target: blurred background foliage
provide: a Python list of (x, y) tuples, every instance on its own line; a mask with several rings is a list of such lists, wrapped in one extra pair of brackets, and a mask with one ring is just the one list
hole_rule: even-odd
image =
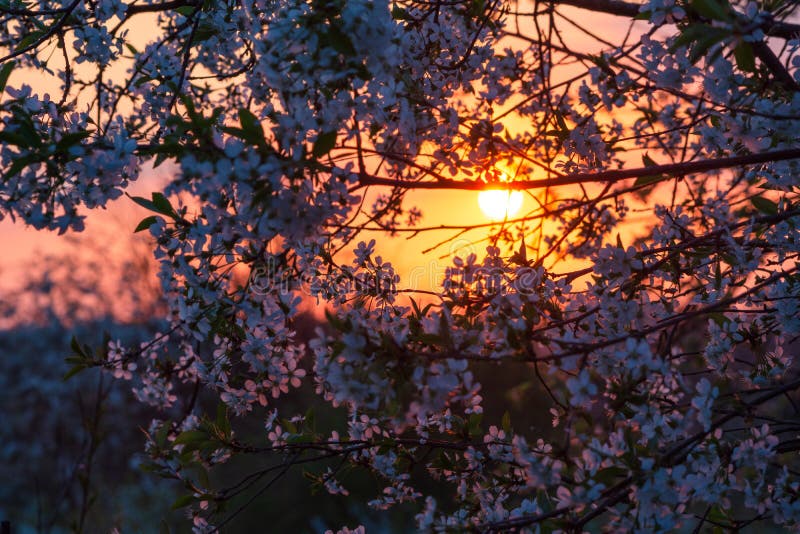
[[(134, 399), (129, 383), (94, 368), (63, 380), (70, 367), (66, 362), (73, 337), (93, 347), (102, 347), (105, 338), (118, 339), (130, 347), (148, 339), (165, 326), (165, 309), (146, 235), (130, 235), (114, 254), (108, 254), (107, 241), (94, 234), (66, 238), (70, 244), (56, 253), (43, 253), (14, 288), (0, 292), (0, 473), (0, 519), (10, 520), (15, 534), (78, 532), (188, 532), (189, 526), (182, 518), (182, 510), (172, 508), (187, 491), (174, 481), (161, 479), (141, 468), (145, 432), (156, 413)], [(249, 503), (252, 492), (230, 504), (230, 513), (247, 504), (221, 532), (273, 531), (278, 532), (317, 532), (362, 524), (371, 532), (406, 532), (414, 528), (412, 508), (400, 506), (380, 514), (368, 507), (367, 500), (383, 483), (362, 471), (349, 471), (343, 479), (350, 495), (331, 495), (313, 481), (315, 475), (345, 467), (340, 459), (296, 466), (277, 478), (258, 481), (266, 487)], [(516, 428), (530, 428), (547, 438), (552, 421), (532, 367), (527, 369), (532, 380), (520, 383), (518, 374), (498, 373), (495, 365), (487, 363), (475, 370), (482, 385), (486, 418), (499, 421), (507, 411)], [(346, 428), (345, 412), (321, 401), (308, 380), (302, 387), (280, 399), (281, 411), (300, 412), (312, 405), (318, 431)], [(270, 466), (275, 460), (256, 453), (237, 457), (210, 475), (218, 481), (233, 483), (248, 474)], [(272, 405), (233, 421), (234, 433), (244, 442), (267, 443), (264, 424)], [(449, 496), (441, 493), (421, 466), (409, 465), (409, 473), (446, 508)], [(298, 336), (307, 340), (324, 325), (311, 310), (296, 321)], [(207, 412), (214, 413), (214, 401), (201, 392), (198, 401)]]

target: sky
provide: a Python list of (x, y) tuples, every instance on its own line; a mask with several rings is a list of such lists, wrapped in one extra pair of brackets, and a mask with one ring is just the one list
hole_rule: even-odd
[[(378, 251), (387, 261), (392, 261), (403, 280), (402, 285), (416, 289), (435, 290), (439, 285), (452, 255), (465, 256), (472, 252), (481, 257), (487, 244), (488, 228), (480, 228), (454, 238), (456, 231), (423, 232), (408, 240), (408, 233), (387, 239), (385, 235), (365, 233), (363, 239), (376, 238), (380, 244)], [(3, 252), (0, 256), (0, 300), (5, 291), (18, 285), (25, 273), (35, 268), (43, 254), (67, 254), (76, 242), (54, 232), (38, 231), (7, 219), (0, 221), (0, 242)], [(423, 212), (422, 226), (483, 224), (490, 221), (478, 206), (478, 194), (472, 191), (422, 190), (409, 193), (406, 206), (417, 205)], [(139, 220), (151, 214), (124, 196), (103, 209), (87, 213), (86, 229), (82, 237), (102, 241), (111, 254), (116, 247), (125, 247), (125, 232), (132, 232)], [(127, 191), (131, 195), (149, 197), (151, 192), (163, 190), (173, 170), (168, 163), (156, 169), (146, 167), (139, 178)], [(593, 14), (592, 26), (603, 27), (605, 32), (622, 31), (624, 21), (608, 16)], [(597, 43), (577, 32), (567, 31), (574, 39), (575, 46), (589, 50), (597, 47)], [(21, 81), (39, 87), (53, 83), (36, 77)], [(130, 35), (139, 36), (134, 44), (142, 48), (148, 33), (132, 31)], [(526, 195), (520, 214), (534, 209), (534, 201)], [(567, 8), (564, 11), (579, 20), (584, 12)], [(109, 238), (109, 234), (120, 235), (119, 239)], [(17, 70), (12, 76), (25, 75)]]
[[(413, 285), (421, 289), (435, 289), (450, 262), (444, 257), (454, 253), (463, 256), (475, 251), (479, 257), (487, 244), (475, 243), (487, 235), (489, 229), (478, 229), (435, 248), (439, 242), (455, 234), (454, 231), (423, 232), (411, 239), (407, 233), (391, 238), (377, 232), (365, 232), (362, 239), (367, 240), (374, 238), (379, 242), (378, 252), (387, 261), (392, 261), (404, 280), (414, 280)], [(15, 287), (23, 275), (37, 265), (37, 259), (44, 254), (68, 253), (75, 244), (68, 236), (76, 236), (72, 230), (61, 236), (52, 231), (37, 230), (7, 218), (0, 222), (0, 244), (4, 253), (0, 256), (0, 299), (3, 291)], [(421, 191), (410, 193), (407, 205), (417, 205), (423, 210), (422, 226), (485, 224), (491, 221), (478, 207), (478, 194), (473, 191)], [(108, 204), (108, 209), (86, 210), (86, 230), (79, 235), (83, 239), (95, 239), (103, 241), (111, 249), (125, 245), (125, 233), (131, 234), (140, 220), (152, 214), (124, 196)], [(139, 179), (126, 191), (131, 195), (149, 198), (152, 192), (161, 191), (169, 178), (170, 167), (166, 164), (156, 170), (146, 167)], [(521, 211), (532, 207), (531, 199), (526, 199)], [(119, 239), (109, 239), (109, 234), (119, 235)], [(426, 255), (420, 251), (433, 247)]]
[[(125, 233), (132, 235), (137, 223), (149, 214), (145, 209), (137, 205), (125, 196), (109, 203), (106, 209), (84, 210), (86, 217), (86, 229), (78, 235), (71, 230), (60, 236), (56, 231), (38, 230), (25, 226), (21, 220), (12, 221), (8, 216), (0, 222), (0, 248), (3, 252), (0, 256), (0, 299), (4, 290), (14, 289), (27, 272), (35, 268), (43, 254), (67, 254), (76, 244), (69, 237), (102, 240), (111, 253), (126, 245)], [(161, 190), (168, 179), (168, 164), (155, 170), (147, 166), (139, 179), (132, 184), (127, 191), (131, 196), (145, 196), (149, 198), (151, 192)]]

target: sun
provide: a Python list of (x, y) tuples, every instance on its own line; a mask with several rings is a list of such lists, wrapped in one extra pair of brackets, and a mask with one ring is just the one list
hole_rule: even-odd
[(515, 191), (494, 189), (490, 190), (481, 191), (478, 196), (478, 203), (480, 208), (487, 217), (492, 220), (503, 220), (512, 217), (518, 212), (522, 205), (523, 201), (523, 194), (519, 191)]

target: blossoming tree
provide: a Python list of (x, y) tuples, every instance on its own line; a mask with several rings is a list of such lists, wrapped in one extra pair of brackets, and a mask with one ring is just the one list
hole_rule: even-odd
[[(800, 26), (791, 23), (797, 4), (787, 0), (572, 0), (554, 1), (180, 0), (2, 0), (0, 213), (44, 230), (82, 230), (83, 212), (121, 196), (146, 160), (176, 166), (167, 190), (133, 200), (154, 212), (137, 227), (153, 235), (171, 326), (140, 348), (114, 343), (95, 351), (75, 342), (74, 367), (101, 366), (131, 380), (137, 399), (164, 409), (148, 431), (147, 453), (156, 472), (182, 481), (196, 531), (222, 528), (252, 499), (271, 488), (291, 466), (303, 463), (314, 483), (334, 494), (347, 494), (346, 470), (368, 470), (381, 484), (370, 505), (380, 509), (413, 502), (420, 530), (631, 529), (738, 528), (759, 520), (794, 528), (800, 523), (798, 369), (793, 364), (800, 324), (799, 236)], [(436, 298), (416, 294), (379, 255), (392, 244), (358, 237), (364, 232), (460, 232), (425, 226), (420, 212), (403, 200), (411, 189), (479, 190), (499, 187), (528, 191), (537, 206), (521, 216), (486, 226), (491, 241), (484, 254), (454, 258)], [(483, 419), (484, 398), (474, 369), (481, 364), (536, 385), (535, 408), (551, 412), (553, 429), (546, 434), (517, 426), (511, 418)], [(305, 383), (313, 384), (320, 399), (348, 413), (340, 429), (320, 431), (310, 413), (287, 412), (283, 399)], [(306, 343), (295, 334), (294, 320), (304, 292), (327, 303), (329, 324)], [(215, 476), (232, 457), (264, 457), (267, 466), (232, 482)], [(247, 440), (235, 429), (246, 418), (261, 418), (263, 433)], [(213, 394), (220, 406), (208, 414), (197, 394)], [(50, 77), (59, 89), (48, 96), (37, 81)]]

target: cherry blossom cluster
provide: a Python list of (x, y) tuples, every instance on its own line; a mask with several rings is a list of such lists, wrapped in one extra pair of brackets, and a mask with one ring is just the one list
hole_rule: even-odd
[[(84, 212), (121, 196), (145, 163), (170, 166), (172, 176), (165, 190), (131, 200), (153, 212), (136, 229), (150, 234), (169, 313), (161, 333), (136, 347), (113, 341), (93, 354), (79, 346), (78, 366), (100, 366), (131, 385), (137, 400), (163, 410), (146, 432), (150, 468), (181, 483), (195, 532), (213, 532), (230, 522), (224, 503), (248, 501), (254, 483), (299, 464), (310, 465), (312, 484), (342, 499), (349, 495), (347, 469), (367, 470), (380, 487), (367, 504), (378, 511), (411, 503), (420, 530), (612, 530), (671, 531), (709, 523), (735, 529), (760, 520), (797, 529), (800, 513), (796, 486), (800, 376), (793, 360), (800, 323), (800, 261), (798, 180), (800, 99), (797, 27), (790, 22), (791, 9), (736, 1), (569, 2), (629, 25), (617, 41), (599, 37), (556, 2), (284, 0), (141, 2), (75, 0), (1, 6), (0, 216), (18, 217), (37, 228), (81, 230)], [(509, 181), (529, 180), (533, 207), (516, 220), (444, 230), (485, 232), (486, 250), (451, 259), (442, 286), (429, 293), (406, 287), (387, 242), (364, 236), (365, 231), (414, 235), (432, 230), (406, 196), (414, 188), (475, 190)], [(517, 422), (482, 383), (494, 373), (518, 378), (516, 394), (549, 419), (544, 429)], [(232, 458), (251, 455), (276, 463), (227, 487), (215, 483)], [(308, 292), (329, 318), (313, 335), (299, 329)], [(319, 430), (310, 411), (291, 407), (297, 398), (338, 413), (336, 429)], [(19, 82), (24, 68), (51, 75), (61, 84), (57, 96)], [(131, 38), (133, 21), (146, 21), (158, 30), (144, 47)], [(256, 440), (240, 430), (255, 419), (262, 431)]]

